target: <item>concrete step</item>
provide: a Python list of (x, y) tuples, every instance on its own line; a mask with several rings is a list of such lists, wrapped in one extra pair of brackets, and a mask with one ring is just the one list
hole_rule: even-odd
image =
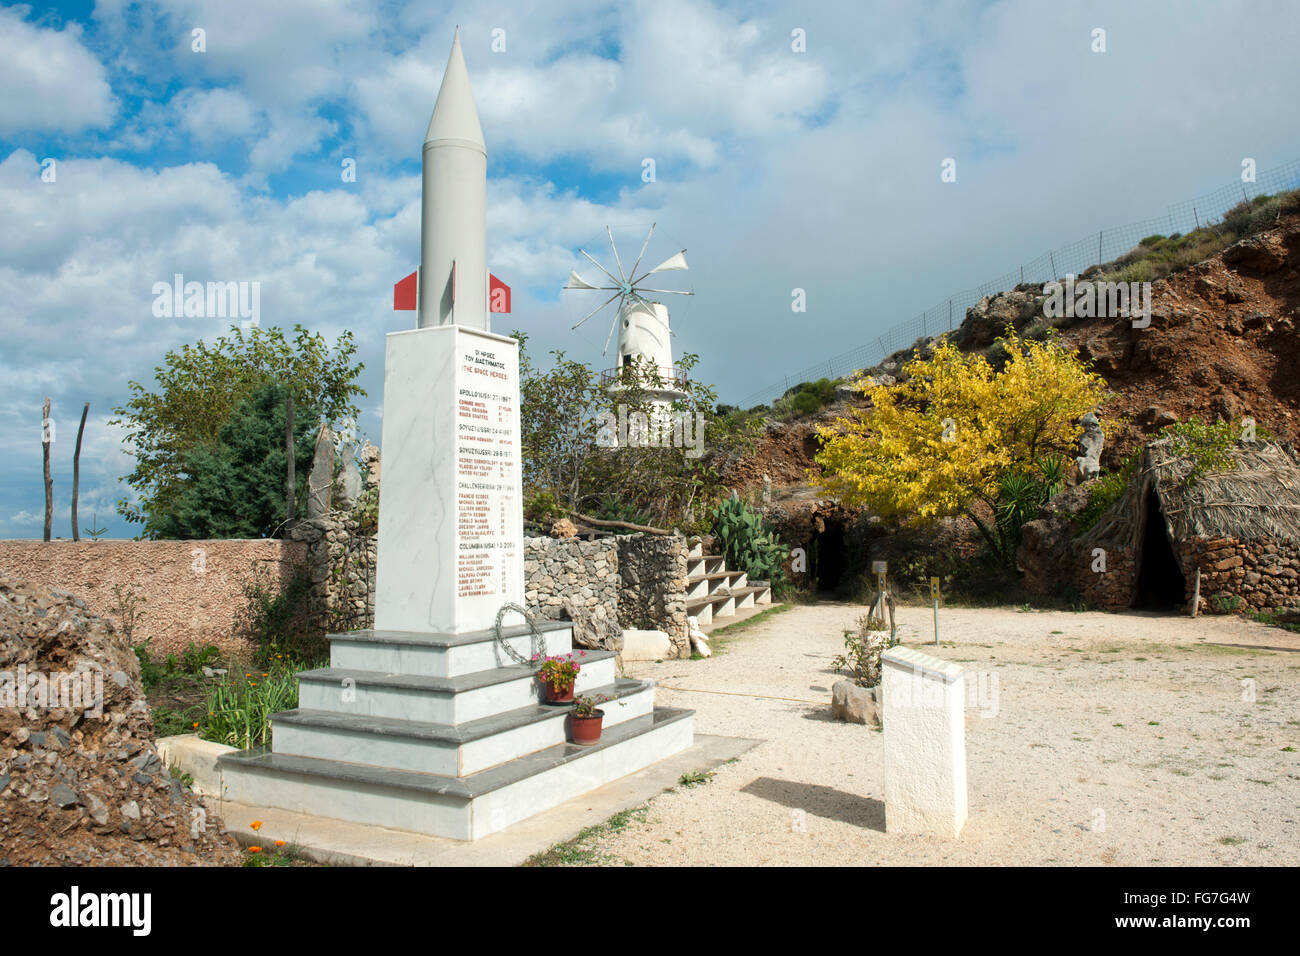
[(718, 617), (732, 616), (735, 612), (735, 599), (729, 593), (718, 593), (687, 600), (686, 605), (687, 616), (696, 616), (702, 626)]
[(697, 598), (716, 593), (722, 593), (747, 586), (748, 582), (745, 572), (729, 572), (726, 571), (688, 579), (687, 599)]
[(722, 572), (726, 570), (725, 556), (717, 555), (702, 555), (687, 558), (687, 569), (688, 579), (712, 573)]
[(600, 742), (586, 747), (565, 743), (460, 778), (262, 751), (227, 754), (218, 760), (226, 798), (244, 805), (273, 807), (302, 813), (465, 840), (476, 839), (638, 770), (692, 746), (694, 712), (657, 706), (652, 713), (620, 723), (602, 734)]
[(759, 604), (771, 604), (771, 588), (765, 584), (760, 586), (749, 586), (738, 588), (733, 588), (730, 593), (735, 599), (735, 607), (736, 611), (753, 607)]
[[(441, 724), (457, 725), (540, 703), (544, 692), (533, 665), (513, 665), (448, 678), (333, 667), (299, 673), (299, 709)], [(575, 689), (580, 694), (615, 682), (616, 655), (609, 651), (587, 650), (580, 660)]]
[[(456, 726), (300, 709), (272, 716), (274, 752), (282, 754), (451, 776), (465, 776), (525, 755), (565, 743), (568, 738), (568, 721), (571, 705), (531, 705)], [(620, 680), (589, 692), (613, 698), (602, 706), (605, 729), (654, 711), (654, 683), (634, 680)]]
[[(330, 645), (330, 663), (333, 668), (373, 670), (412, 675), (450, 678), (513, 664), (514, 660), (497, 643), (492, 629), (454, 635), (367, 629), (327, 635)], [(536, 625), (542, 639), (534, 638), (526, 625), (509, 625), (502, 628), (502, 640), (518, 654), (529, 659), (544, 643), (544, 656), (564, 655), (572, 650), (572, 626), (569, 622), (539, 621)]]

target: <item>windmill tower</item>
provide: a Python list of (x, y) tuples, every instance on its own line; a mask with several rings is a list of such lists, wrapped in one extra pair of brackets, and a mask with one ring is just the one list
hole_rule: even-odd
[(618, 332), (616, 366), (601, 372), (601, 384), (612, 391), (623, 387), (620, 381), (626, 368), (636, 366), (643, 370), (641, 386), (650, 393), (655, 403), (666, 409), (671, 402), (685, 397), (687, 384), (686, 373), (673, 364), (668, 308), (663, 303), (648, 296), (662, 294), (693, 295), (693, 292), (646, 287), (643, 283), (651, 276), (663, 272), (688, 270), (683, 249), (653, 268), (638, 274), (639, 267), (657, 224), (652, 224), (637, 258), (629, 271), (624, 271), (610, 228), (606, 228), (617, 273), (617, 277), (583, 249), (578, 251), (607, 277), (611, 285), (592, 284), (572, 270), (564, 290), (611, 291), (611, 295), (574, 325), (575, 330), (614, 301), (618, 303), (602, 354), (607, 354), (614, 332)]

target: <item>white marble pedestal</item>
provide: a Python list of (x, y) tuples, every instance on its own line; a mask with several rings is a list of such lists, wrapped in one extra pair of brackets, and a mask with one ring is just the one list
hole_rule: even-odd
[(693, 744), (693, 712), (655, 706), (653, 682), (619, 679), (612, 652), (586, 650), (576, 692), (608, 696), (602, 740), (591, 747), (568, 743), (568, 707), (544, 704), (534, 668), (510, 655), (563, 654), (573, 650), (569, 624), (544, 621), (537, 636), (508, 613), (500, 642), (492, 626), (502, 605), (524, 601), (518, 358), (515, 340), (475, 329), (445, 326), (389, 334), (386, 353), (375, 629), (331, 635), (330, 666), (299, 674), (299, 707), (272, 717), (273, 750), (225, 755), (218, 762), (226, 800), (465, 840), (482, 837), (688, 748)]

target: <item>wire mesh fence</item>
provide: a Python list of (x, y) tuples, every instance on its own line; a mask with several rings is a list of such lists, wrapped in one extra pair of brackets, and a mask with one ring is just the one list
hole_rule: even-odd
[(1022, 283), (1043, 284), (1112, 260), (1133, 249), (1147, 236), (1182, 234), (1219, 221), (1232, 207), (1256, 197), (1300, 188), (1300, 160), (1296, 160), (1257, 174), (1254, 182), (1236, 182), (1200, 196), (1168, 206), (1165, 215), (1107, 229), (1049, 251), (1017, 269), (950, 296), (920, 314), (881, 333), (875, 339), (803, 369), (746, 396), (738, 405), (744, 409), (771, 402), (799, 383), (846, 376), (856, 370), (876, 365), (894, 352), (912, 346), (917, 340), (952, 330), (965, 318), (966, 311), (986, 296), (1011, 289)]

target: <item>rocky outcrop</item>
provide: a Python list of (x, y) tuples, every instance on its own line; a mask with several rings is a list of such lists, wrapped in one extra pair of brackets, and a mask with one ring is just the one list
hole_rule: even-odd
[(1043, 304), (1046, 298), (1041, 292), (1018, 289), (984, 297), (974, 306), (969, 309), (961, 326), (948, 337), (963, 351), (986, 348), (1004, 335), (1009, 323), (1018, 331), (1043, 316)]
[(0, 865), (58, 865), (73, 866), (230, 864), (238, 860), (238, 850), (214, 813), (164, 767), (155, 745), (152, 717), (143, 693), (138, 662), (132, 648), (110, 622), (90, 614), (82, 600), (67, 593), (0, 577)]

